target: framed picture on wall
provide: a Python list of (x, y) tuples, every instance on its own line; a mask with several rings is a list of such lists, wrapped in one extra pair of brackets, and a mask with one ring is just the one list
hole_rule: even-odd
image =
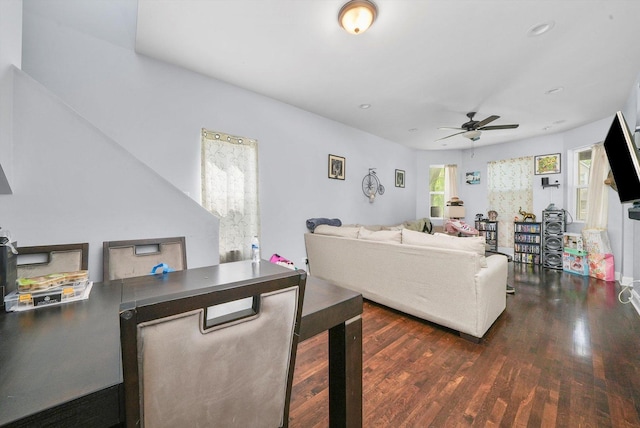
[(405, 188), (405, 171), (403, 170), (396, 169), (395, 172), (395, 187)]
[(346, 158), (342, 157), (330, 154), (329, 153), (328, 168), (328, 178), (335, 179), (344, 180), (345, 178)]
[(534, 157), (535, 175), (552, 174), (557, 174), (561, 172), (561, 156), (559, 152), (555, 154), (540, 155)]
[(473, 172), (467, 172), (466, 175), (466, 183), (469, 184), (479, 184), (480, 182), (480, 173), (479, 171), (475, 171)]

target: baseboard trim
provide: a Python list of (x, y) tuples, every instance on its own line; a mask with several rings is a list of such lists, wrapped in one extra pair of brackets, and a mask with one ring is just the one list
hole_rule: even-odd
[(636, 310), (636, 311), (640, 316), (640, 294), (633, 289), (631, 291), (631, 296), (630, 300), (632, 304)]
[[(620, 285), (625, 286), (630, 285), (633, 281), (633, 277), (625, 276), (619, 277), (619, 279)], [(619, 273), (616, 273), (616, 275), (619, 275)]]

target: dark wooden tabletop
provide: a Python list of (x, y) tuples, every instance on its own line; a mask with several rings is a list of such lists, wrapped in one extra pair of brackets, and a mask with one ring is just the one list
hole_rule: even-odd
[[(172, 273), (94, 284), (88, 300), (20, 312), (0, 313), (0, 426), (61, 406), (83, 397), (98, 394), (111, 388), (116, 391), (122, 382), (118, 310), (121, 302), (133, 299), (154, 299), (157, 294), (158, 286), (171, 292), (187, 292), (203, 285), (232, 283), (250, 278), (283, 274), (285, 268), (263, 261), (257, 268), (249, 262), (239, 262)], [(362, 314), (362, 298), (359, 294), (308, 276), (301, 327), (301, 341)]]

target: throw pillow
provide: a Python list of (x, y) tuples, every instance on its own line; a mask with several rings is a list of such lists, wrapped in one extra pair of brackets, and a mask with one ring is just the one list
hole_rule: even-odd
[(401, 243), (402, 234), (401, 230), (388, 230), (372, 231), (362, 227), (359, 232), (359, 239), (375, 241), (382, 242), (386, 242)]
[(319, 225), (315, 228), (314, 233), (317, 234), (332, 236), (351, 238), (358, 238), (358, 234), (360, 229), (359, 227), (351, 227), (339, 226), (341, 227), (327, 225)]
[(428, 246), (460, 250), (474, 252), (481, 256), (480, 263), (482, 267), (487, 267), (485, 255), (485, 243), (483, 237), (457, 237), (438, 233), (433, 235), (422, 233), (404, 229), (402, 232), (402, 244)]

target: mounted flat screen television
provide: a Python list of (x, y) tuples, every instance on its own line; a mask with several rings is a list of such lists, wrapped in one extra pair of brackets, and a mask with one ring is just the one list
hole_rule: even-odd
[(638, 150), (634, 142), (632, 134), (623, 116), (622, 112), (618, 111), (615, 116), (612, 124), (604, 141), (604, 146), (612, 173), (616, 184), (619, 198), (622, 203), (636, 202), (640, 201), (640, 164)]

